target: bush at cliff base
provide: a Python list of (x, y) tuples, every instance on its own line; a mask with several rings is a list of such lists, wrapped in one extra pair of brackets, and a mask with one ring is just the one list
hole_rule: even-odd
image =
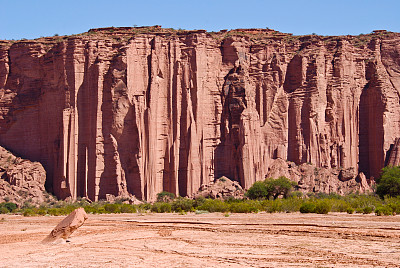
[(170, 202), (175, 199), (175, 195), (176, 194), (172, 193), (166, 191), (164, 191), (157, 194), (157, 202)]
[(163, 213), (170, 213), (172, 211), (172, 207), (170, 203), (158, 202), (156, 202), (152, 205), (151, 210), (152, 212)]
[(276, 179), (269, 178), (263, 181), (256, 182), (250, 187), (246, 193), (246, 196), (251, 199), (268, 199), (272, 196), (274, 200), (281, 196), (286, 199), (291, 191), (292, 191), (293, 187), (297, 185), (297, 183), (289, 180), (287, 177), (282, 176)]
[(303, 213), (314, 213), (315, 211), (316, 205), (312, 202), (306, 202), (302, 204), (300, 208), (300, 212)]
[(393, 211), (391, 207), (387, 205), (383, 206), (379, 206), (375, 209), (375, 213), (377, 216), (381, 216), (385, 215), (386, 216), (393, 215)]
[(261, 181), (257, 181), (249, 188), (245, 195), (249, 198), (252, 199), (262, 199), (267, 197), (268, 195), (268, 190), (266, 185), (265, 182)]
[(276, 199), (280, 196), (284, 197), (282, 198), (287, 198), (289, 194), (292, 190), (294, 186), (298, 186), (296, 182), (292, 181), (287, 178), (281, 175), (278, 179), (274, 179), (270, 178), (265, 180), (265, 182), (269, 194), (268, 199), (271, 195), (274, 199)]
[(315, 213), (320, 214), (327, 214), (331, 211), (331, 207), (330, 203), (326, 200), (319, 200), (316, 205), (315, 209)]
[(4, 203), (0, 203), (0, 214), (4, 214), (13, 212), (17, 209), (17, 205), (14, 203), (10, 202), (6, 202)]
[(386, 167), (382, 169), (382, 174), (379, 180), (378, 181), (376, 193), (383, 199), (385, 195), (392, 197), (400, 195), (400, 166), (394, 167), (390, 166)]
[(185, 212), (194, 211), (194, 208), (195, 200), (194, 200), (187, 198), (181, 197), (179, 197), (173, 201), (171, 205), (171, 207), (172, 211), (179, 212)]

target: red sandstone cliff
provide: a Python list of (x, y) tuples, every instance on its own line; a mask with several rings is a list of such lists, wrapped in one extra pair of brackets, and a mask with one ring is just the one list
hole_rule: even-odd
[(297, 164), (311, 163), (318, 168), (341, 170), (354, 170), (354, 178), (360, 172), (376, 177), (385, 163), (399, 163), (400, 109), (400, 33), (376, 32), (371, 35), (335, 37), (303, 36), (299, 37), (268, 30), (253, 29), (214, 33), (202, 31), (175, 31), (154, 27), (150, 28), (117, 28), (97, 29), (77, 36), (46, 38), (19, 42), (0, 41), (0, 144), (21, 156), (43, 164), (47, 172), (46, 188), (60, 197), (87, 196), (92, 199), (104, 198), (106, 194), (120, 195), (133, 194), (142, 199), (152, 200), (158, 192), (165, 190), (184, 196), (196, 192), (201, 186), (223, 175), (238, 181), (246, 189), (254, 182), (264, 178), (278, 158), (291, 161)]

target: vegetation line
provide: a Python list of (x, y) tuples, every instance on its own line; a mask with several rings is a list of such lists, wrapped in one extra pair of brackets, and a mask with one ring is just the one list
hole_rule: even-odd
[[(382, 176), (378, 179), (376, 193), (364, 194), (351, 194), (344, 196), (333, 194), (311, 193), (304, 195), (300, 192), (292, 191), (296, 184), (284, 177), (257, 182), (247, 191), (242, 199), (235, 199), (231, 197), (224, 200), (218, 199), (207, 199), (203, 197), (192, 199), (181, 197), (175, 197), (173, 193), (163, 192), (158, 194), (158, 199), (156, 203), (129, 204), (127, 200), (120, 199), (112, 203), (104, 201), (89, 203), (85, 198), (74, 202), (54, 201), (35, 207), (26, 202), (22, 207), (18, 208), (16, 204), (9, 202), (0, 203), (0, 214), (11, 213), (27, 216), (44, 215), (66, 215), (79, 207), (83, 207), (88, 214), (135, 213), (169, 213), (173, 212), (184, 214), (191, 212), (198, 214), (214, 212), (222, 212), (227, 218), (232, 213), (256, 213), (263, 211), (271, 213), (280, 212), (294, 212), (326, 214), (330, 212), (340, 212), (369, 214), (374, 212), (378, 216), (400, 214), (400, 167), (385, 167), (382, 171)], [(173, 221), (172, 223), (190, 223)], [(195, 224), (203, 224), (197, 222)]]

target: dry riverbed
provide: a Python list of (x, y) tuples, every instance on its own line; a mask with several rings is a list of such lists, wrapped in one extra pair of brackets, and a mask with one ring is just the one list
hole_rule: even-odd
[(71, 236), (69, 243), (54, 245), (44, 245), (39, 242), (65, 217), (26, 217), (15, 215), (0, 215), (0, 267), (181, 267), (400, 267), (400, 216), (351, 215), (339, 213), (325, 215), (290, 213), (231, 214), (227, 217), (220, 213), (179, 215), (175, 214), (152, 214), (127, 214), (89, 215), (89, 220)]

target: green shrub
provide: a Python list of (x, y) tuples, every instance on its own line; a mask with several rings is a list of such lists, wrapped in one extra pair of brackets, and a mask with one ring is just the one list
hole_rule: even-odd
[(271, 204), (273, 204), (273, 200), (259, 200), (259, 201), (261, 208), (262, 211), (267, 211), (267, 212), (271, 210), (270, 207), (274, 206)]
[(292, 198), (280, 199), (275, 200), (275, 201), (279, 201), (280, 200), (281, 205), (280, 209), (284, 212), (295, 212), (299, 211), (300, 208), (303, 203), (303, 198), (293, 197)]
[(385, 216), (393, 215), (393, 211), (390, 207), (386, 205), (387, 206), (378, 206), (375, 210), (375, 214), (378, 216), (386, 215)]
[(104, 207), (104, 205), (97, 202), (95, 202), (85, 206), (84, 207), (84, 208), (87, 213), (94, 214), (100, 214), (107, 213), (107, 212)]
[(205, 210), (211, 212), (228, 212), (230, 205), (221, 200), (215, 199), (206, 199), (204, 203), (196, 209), (201, 210)]
[(7, 209), (8, 209), (9, 212), (12, 212), (17, 209), (17, 205), (14, 203), (11, 202), (7, 202), (2, 205)]
[(374, 210), (374, 208), (370, 206), (366, 206), (368, 207), (364, 207), (362, 210), (362, 213), (365, 214), (369, 214), (373, 212)]
[(0, 214), (6, 214), (10, 212), (8, 209), (2, 206), (0, 206)]
[(364, 194), (360, 195), (356, 194), (351, 194), (346, 196), (342, 197), (342, 201), (343, 199), (350, 207), (354, 208), (356, 212), (361, 213), (363, 213), (363, 209), (366, 207), (375, 207), (381, 204), (382, 204), (382, 200), (376, 195)]
[(346, 212), (349, 214), (353, 214), (355, 210), (353, 209), (355, 208), (350, 207), (346, 209), (348, 210)]
[(314, 213), (316, 208), (316, 205), (312, 202), (306, 202), (302, 204), (300, 208), (300, 212), (303, 213)]
[(159, 202), (155, 202), (151, 207), (151, 211), (153, 212), (162, 213), (170, 213), (172, 211), (172, 207), (170, 203)]
[(158, 193), (157, 196), (157, 202), (169, 202), (175, 199), (175, 194), (165, 191)]
[(400, 213), (400, 196), (398, 197), (394, 197), (386, 196), (385, 195), (383, 204), (381, 205), (376, 206), (377, 208), (380, 206), (385, 206), (389, 207), (392, 211), (392, 215), (395, 215)]
[(220, 177), (218, 180), (222, 182), (226, 182), (226, 177), (222, 176), (224, 177)]
[(276, 179), (269, 178), (263, 181), (259, 181), (254, 183), (248, 190), (245, 195), (251, 199), (268, 199), (273, 196), (273, 199), (277, 199), (279, 196), (283, 196), (283, 198), (287, 198), (290, 193), (292, 189), (297, 183), (290, 181), (287, 177), (282, 176)]
[(43, 208), (39, 208), (35, 210), (35, 213), (39, 215), (43, 216), (47, 214), (48, 214), (47, 211), (47, 209)]
[(109, 213), (120, 213), (120, 209), (119, 204), (113, 203), (115, 204), (105, 204), (104, 207), (105, 211)]
[(24, 209), (23, 212), (23, 216), (33, 216), (35, 215), (34, 211), (30, 208), (26, 208), (28, 209)]
[(266, 182), (258, 181), (251, 186), (245, 194), (245, 196), (246, 196), (251, 199), (261, 199), (266, 198), (270, 195), (269, 194), (266, 184), (264, 183)]
[(33, 208), (34, 207), (30, 201), (28, 200), (24, 202), (22, 206), (22, 208)]
[(303, 193), (300, 191), (294, 191), (290, 193), (290, 197), (295, 198), (301, 198), (303, 197)]
[(282, 199), (278, 199), (274, 200), (269, 200), (272, 201), (268, 203), (268, 205), (265, 210), (266, 212), (271, 213), (282, 212), (283, 210), (283, 208)]
[(331, 208), (331, 207), (328, 201), (326, 200), (321, 200), (319, 201), (318, 201), (315, 207), (315, 213), (320, 214), (328, 214), (330, 212)]
[(273, 178), (266, 179), (264, 183), (265, 183), (268, 193), (267, 199), (271, 196), (276, 200), (279, 196), (283, 196), (283, 198), (287, 198), (293, 187), (297, 185), (297, 183), (289, 180), (289, 179), (283, 176), (282, 176), (277, 179), (271, 179)]
[(176, 212), (180, 212), (184, 211), (186, 212), (190, 211), (194, 211), (194, 207), (195, 201), (191, 199), (182, 197), (180, 197), (178, 198), (172, 202), (172, 210)]
[(122, 204), (120, 207), (120, 212), (123, 213), (136, 213), (137, 210), (135, 205), (126, 204)]
[[(63, 214), (60, 209), (61, 208), (49, 208), (47, 211), (48, 214), (54, 216), (58, 216), (63, 215)], [(31, 210), (33, 209), (25, 209), (25, 211)]]
[(239, 202), (233, 202), (231, 203), (229, 208), (230, 212), (235, 213), (250, 213), (254, 212), (256, 213), (258, 212), (260, 208), (260, 204), (256, 201), (241, 201)]
[(341, 199), (332, 198), (328, 198), (327, 200), (329, 203), (331, 207), (331, 211), (334, 212), (347, 212), (347, 211), (350, 206), (346, 201), (340, 198)]
[(141, 211), (146, 211), (151, 209), (152, 205), (149, 203), (143, 203), (138, 205), (138, 210)]
[(194, 202), (193, 207), (196, 208), (204, 204), (206, 200), (207, 199), (201, 196), (199, 198), (198, 196), (195, 200), (194, 198)]
[(385, 195), (392, 196), (396, 196), (400, 195), (400, 166), (395, 167), (389, 166), (382, 168), (382, 173), (380, 179), (378, 180), (376, 192), (379, 196), (383, 199)]

